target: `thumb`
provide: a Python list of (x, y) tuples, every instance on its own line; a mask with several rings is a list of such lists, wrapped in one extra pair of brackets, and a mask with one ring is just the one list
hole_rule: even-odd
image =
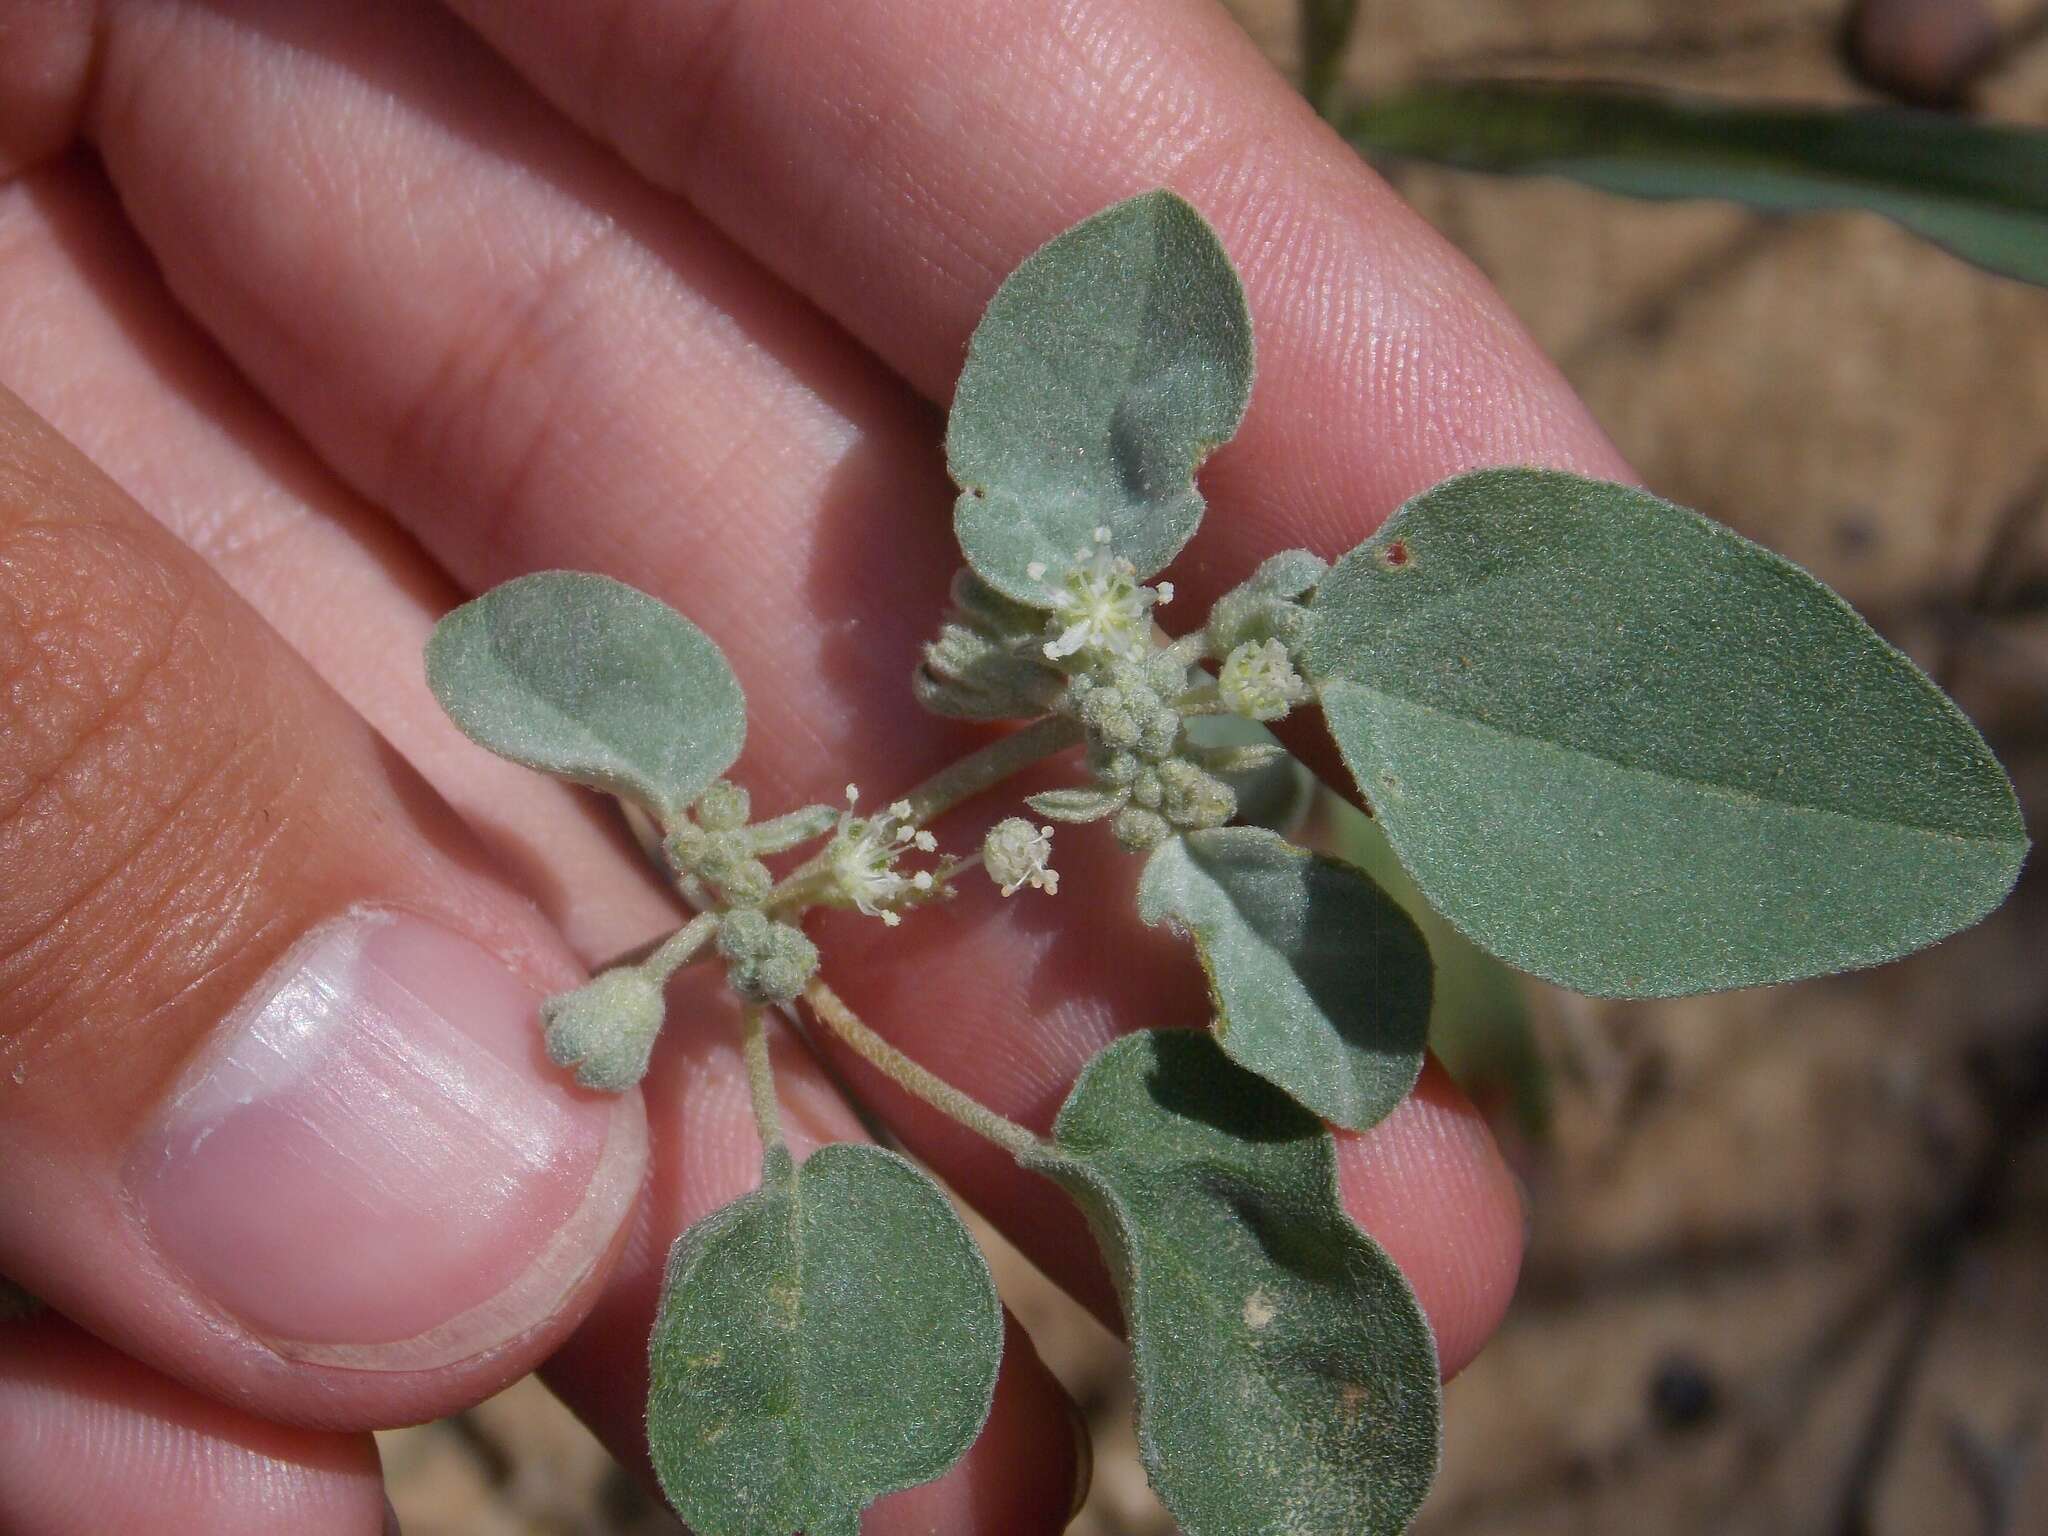
[(483, 1395), (546, 1355), (588, 1307), (638, 1190), (646, 1154), (641, 1102), (576, 1092), (546, 1062), (533, 1019), (539, 994), (581, 979), (559, 938), (482, 866), (454, 818), (215, 576), (5, 391), (0, 391), (0, 1167), (0, 1269), (129, 1354), (270, 1417), (341, 1427), (417, 1419)]

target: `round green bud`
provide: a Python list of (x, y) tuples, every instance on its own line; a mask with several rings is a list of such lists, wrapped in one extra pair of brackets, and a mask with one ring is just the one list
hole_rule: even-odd
[(720, 893), (728, 904), (737, 908), (757, 907), (767, 900), (774, 887), (774, 877), (767, 865), (758, 858), (749, 857), (735, 863), (716, 883)]
[(1102, 783), (1114, 789), (1126, 788), (1134, 783), (1141, 770), (1140, 760), (1131, 752), (1092, 746), (1087, 754), (1087, 766), (1092, 776)]
[(1160, 704), (1146, 711), (1141, 721), (1137, 749), (1139, 755), (1156, 762), (1171, 756), (1180, 739), (1181, 718), (1177, 710), (1168, 705)]
[(1227, 784), (1186, 759), (1172, 759), (1160, 765), (1159, 777), (1163, 790), (1161, 812), (1174, 826), (1185, 829), (1198, 829), (1225, 825), (1236, 812), (1236, 796)]
[(771, 919), (757, 909), (730, 912), (721, 922), (716, 946), (727, 963), (727, 980), (742, 997), (765, 1003), (782, 1003), (796, 998), (818, 969), (818, 953), (814, 944), (798, 928)]
[(744, 827), (751, 817), (750, 795), (746, 789), (721, 778), (712, 783), (700, 796), (695, 808), (696, 819), (707, 831), (728, 832)]
[(576, 1080), (585, 1087), (620, 1093), (641, 1081), (664, 1016), (663, 989), (635, 966), (624, 966), (603, 973), (578, 989), (544, 1000), (540, 1012), (547, 1054), (559, 1066), (575, 1069)]
[(1110, 821), (1111, 831), (1122, 848), (1133, 853), (1149, 851), (1173, 835), (1173, 829), (1164, 817), (1153, 811), (1127, 806), (1115, 814)]
[(1127, 750), (1137, 745), (1141, 734), (1140, 721), (1129, 706), (1123, 690), (1116, 686), (1100, 686), (1081, 693), (1075, 713), (1092, 741), (1108, 748)]

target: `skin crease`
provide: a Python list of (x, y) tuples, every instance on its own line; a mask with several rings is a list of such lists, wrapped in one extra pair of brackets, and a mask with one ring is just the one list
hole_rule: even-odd
[[(607, 0), (589, 13), (474, 0), (466, 26), (422, 8), (105, 4), (89, 70), (60, 36), (37, 80), (76, 80), (25, 130), (8, 120), (8, 163), (38, 165), (0, 192), (0, 375), (213, 567), (466, 822), (491, 859), (584, 964), (602, 962), (673, 921), (637, 856), (589, 801), (481, 756), (443, 722), (418, 677), (418, 648), (435, 616), (470, 590), (545, 565), (604, 570), (676, 602), (731, 655), (755, 711), (740, 771), (765, 815), (859, 782), (878, 803), (980, 737), (917, 715), (902, 684), (952, 569), (938, 415), (972, 322), (1003, 273), (1044, 238), (1121, 195), (1171, 183), (1216, 223), (1251, 292), (1261, 369), (1245, 431), (1203, 475), (1212, 520), (1173, 573), (1189, 616), (1274, 547), (1349, 548), (1410, 491), (1477, 462), (1540, 462), (1625, 477), (1625, 468), (1483, 285), (1320, 128), (1218, 11), (1178, 2), (1068, 3), (676, 5)], [(1181, 947), (1127, 918), (1130, 867), (1080, 830), (1060, 835), (1058, 898), (976, 892), (895, 934), (891, 964), (834, 964), (834, 982), (879, 1030), (1003, 1111), (1043, 1129), (1079, 1062), (1120, 1029), (1200, 1018), (1200, 979)], [(652, 1171), (608, 1282), (551, 1372), (624, 1457), (638, 1460), (637, 1392), (619, 1386), (641, 1356), (659, 1258), (676, 1230), (745, 1186), (753, 1156), (728, 1011), (684, 982), (648, 1095)], [(1453, 1371), (1493, 1329), (1512, 1287), (1522, 1220), (1512, 1184), (1472, 1108), (1435, 1071), (1388, 1123), (1339, 1144), (1345, 1202), (1417, 1285)], [(867, 1529), (1057, 1530), (1074, 1465), (1059, 1395), (1014, 1331), (997, 1416), (970, 1458), (935, 1486), (886, 1500)], [(891, 1091), (874, 1091), (907, 1142), (1098, 1307), (1104, 1284), (1068, 1207)], [(784, 1113), (815, 1137), (853, 1135), (855, 1123), (802, 1053), (785, 1047)], [(199, 1445), (223, 1438), (205, 1396), (168, 1386), (161, 1414)], [(827, 956), (867, 950), (874, 927), (842, 916), (816, 925)], [(1008, 804), (991, 801), (938, 830), (962, 848)], [(376, 1529), (347, 1501), (299, 1530)], [(92, 153), (55, 154), (69, 122), (82, 122)]]

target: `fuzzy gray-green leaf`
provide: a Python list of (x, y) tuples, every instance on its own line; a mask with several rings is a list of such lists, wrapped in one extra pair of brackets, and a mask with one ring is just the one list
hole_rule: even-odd
[(1142, 579), (1161, 569), (1194, 533), (1203, 509), (1192, 478), (1203, 457), (1234, 434), (1248, 398), (1253, 365), (1250, 321), (1240, 282), (1214, 233), (1193, 208), (1172, 193), (1157, 190), (1113, 206), (1054, 239), (1023, 262), (1000, 287), (973, 335), (946, 435), (949, 466), (963, 492), (956, 506), (955, 531), (975, 573), (1018, 601), (1043, 606), (1045, 580), (1028, 572), (1039, 561), (1056, 577), (1091, 545), (1094, 528), (1111, 529), (1110, 553), (1131, 560)]
[(665, 820), (677, 814), (737, 758), (745, 736), (745, 700), (721, 651), (704, 633), (664, 603), (620, 582), (590, 573), (549, 571), (509, 581), (451, 612), (438, 623), (426, 649), (427, 679), (439, 702), (465, 734), (497, 754), (534, 769), (631, 799)]
[(1122, 807), (1129, 798), (1125, 792), (1089, 787), (1071, 787), (1043, 791), (1026, 797), (1026, 804), (1037, 813), (1055, 821), (1070, 823), (1088, 823), (1106, 818)]
[(1163, 844), (1150, 856), (1138, 891), (1139, 915), (1150, 924), (1167, 923), (1192, 937), (1207, 975), (1217, 1015), (1215, 1034), (1227, 1054), (1326, 1120), (1359, 1131), (1378, 1123), (1406, 1094), (1420, 1073), (1430, 1011), (1432, 969), (1426, 943), (1409, 917), (1359, 870), (1297, 849), (1263, 827), (1226, 827), (1191, 833)]
[(1435, 1344), (1414, 1296), (1386, 1254), (1348, 1219), (1336, 1197), (1334, 1144), (1323, 1126), (1276, 1089), (1230, 1062), (1203, 1031), (1161, 1031), (1125, 1037), (1087, 1065), (1056, 1120), (1053, 1148), (1038, 1165), (1076, 1195), (1102, 1244), (1122, 1300), (1139, 1396), (1138, 1437), (1145, 1470), (1187, 1536), (1387, 1536), (1404, 1530), (1432, 1481), (1438, 1453), (1441, 1405)]
[(652, 1343), (648, 1426), (651, 1457), (670, 1503), (698, 1536), (854, 1536), (861, 1508), (881, 1494), (937, 1478), (966, 1451), (986, 1418), (1001, 1356), (1000, 1305), (981, 1254), (938, 1186), (903, 1158), (875, 1147), (836, 1143), (818, 1150), (799, 1169), (772, 1157), (764, 1186), (690, 1227), (672, 1252)]
[(1418, 496), (1320, 583), (1305, 661), (1346, 762), (1427, 899), (1484, 947), (1521, 968), (1592, 994), (1652, 996), (1769, 983), (1889, 960), (1976, 921), (2003, 900), (2027, 848), (2011, 784), (1974, 729), (1927, 678), (1812, 576), (1727, 529), (1640, 491), (1542, 470), (1497, 470), (1458, 477)]

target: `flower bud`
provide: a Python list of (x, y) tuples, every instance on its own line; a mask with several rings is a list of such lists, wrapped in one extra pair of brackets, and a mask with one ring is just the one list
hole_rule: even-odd
[(700, 796), (695, 808), (696, 819), (707, 831), (728, 832), (744, 827), (751, 817), (750, 795), (745, 788), (720, 778), (712, 783)]
[(1120, 846), (1128, 852), (1145, 852), (1157, 846), (1173, 835), (1173, 829), (1165, 819), (1156, 812), (1128, 806), (1111, 818), (1110, 828)]
[(1218, 683), (1221, 700), (1232, 712), (1261, 722), (1279, 719), (1308, 697), (1307, 685), (1296, 670), (1284, 644), (1275, 638), (1257, 642), (1247, 641), (1234, 647), (1220, 669)]
[(1163, 791), (1160, 812), (1175, 826), (1186, 830), (1222, 826), (1236, 813), (1236, 797), (1227, 784), (1185, 759), (1172, 759), (1160, 765), (1159, 776)]
[(1050, 864), (1052, 826), (1035, 827), (1021, 817), (1010, 817), (996, 824), (986, 835), (983, 846), (983, 864), (990, 878), (999, 886), (1005, 898), (1025, 886), (1056, 895), (1059, 876)]
[(664, 1015), (663, 989), (635, 966), (625, 966), (607, 971), (573, 991), (546, 999), (539, 1008), (547, 1054), (558, 1066), (574, 1068), (578, 1083), (585, 1087), (620, 1093), (642, 1080)]
[(726, 915), (720, 926), (716, 945), (727, 963), (727, 980), (742, 997), (762, 1003), (783, 1003), (798, 996), (819, 967), (816, 946), (796, 927), (772, 920), (758, 910), (739, 910)]

